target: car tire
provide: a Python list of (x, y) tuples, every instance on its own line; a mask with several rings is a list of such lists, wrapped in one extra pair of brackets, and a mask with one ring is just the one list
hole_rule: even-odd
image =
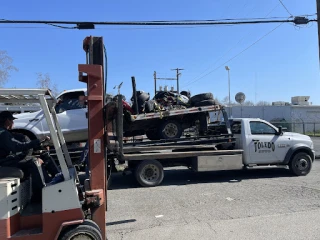
[(298, 152), (298, 153), (294, 155), (289, 164), (289, 168), (292, 173), (297, 176), (304, 176), (308, 174), (311, 170), (312, 166), (312, 160), (309, 154), (308, 154), (304, 152)]
[(148, 130), (150, 131), (146, 131), (146, 135), (149, 140), (159, 140), (160, 139), (159, 136), (156, 131), (152, 130)]
[(177, 121), (173, 120), (163, 120), (165, 121), (161, 124), (159, 129), (158, 132), (160, 139), (173, 139), (180, 138), (182, 134), (183, 131), (182, 130), (181, 124)]
[(159, 161), (155, 160), (144, 160), (137, 165), (135, 170), (134, 173), (136, 179), (139, 184), (144, 187), (154, 187), (159, 185), (162, 183), (164, 176), (164, 172), (162, 164)]
[(213, 94), (211, 93), (201, 93), (203, 94), (198, 94), (191, 97), (190, 100), (191, 105), (195, 106), (193, 105), (196, 104), (196, 103), (199, 102), (206, 100), (212, 100), (213, 98)]
[(145, 107), (145, 113), (150, 113), (154, 111), (155, 101), (153, 100), (148, 100), (150, 101), (146, 101), (145, 104), (144, 109)]
[(208, 106), (216, 105), (216, 104), (215, 100), (203, 100), (203, 101), (195, 103), (194, 105), (195, 107)]
[[(18, 132), (12, 132), (13, 135), (15, 139), (16, 139), (21, 142), (27, 143), (31, 142), (31, 138), (28, 136), (22, 133)], [(22, 152), (22, 155), (23, 153), (24, 158), (32, 155), (34, 150), (33, 149), (29, 149)]]

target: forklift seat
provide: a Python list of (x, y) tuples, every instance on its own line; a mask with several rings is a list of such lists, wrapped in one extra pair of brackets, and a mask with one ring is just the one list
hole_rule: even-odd
[(22, 170), (18, 168), (12, 167), (0, 167), (0, 178), (17, 178), (22, 179), (24, 176), (24, 174)]

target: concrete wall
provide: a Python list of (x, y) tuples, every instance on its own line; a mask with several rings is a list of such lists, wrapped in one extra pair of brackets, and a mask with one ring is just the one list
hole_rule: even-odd
[[(291, 116), (291, 111), (290, 106), (242, 106), (244, 107), (238, 106), (233, 106), (231, 112), (231, 116), (235, 118), (237, 117), (250, 118), (260, 118), (265, 120), (270, 121), (275, 118), (284, 118), (289, 120)], [(227, 109), (228, 114), (229, 110)]]

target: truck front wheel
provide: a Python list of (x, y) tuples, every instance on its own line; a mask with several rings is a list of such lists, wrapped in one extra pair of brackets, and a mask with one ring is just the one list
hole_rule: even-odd
[(144, 187), (154, 187), (161, 184), (163, 180), (164, 176), (164, 174), (163, 167), (159, 161), (155, 160), (145, 160), (140, 163), (136, 168), (134, 172), (135, 173), (135, 177), (139, 184)]
[(300, 153), (295, 154), (289, 164), (289, 168), (292, 173), (297, 176), (304, 176), (308, 174), (311, 170), (312, 166), (312, 160), (310, 156), (306, 153), (302, 152), (298, 152)]

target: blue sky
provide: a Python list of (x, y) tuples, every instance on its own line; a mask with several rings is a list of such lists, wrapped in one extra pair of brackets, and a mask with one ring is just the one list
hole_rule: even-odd
[[(122, 93), (129, 99), (131, 95), (131, 75), (136, 77), (137, 89), (150, 92), (152, 96), (154, 91), (153, 72), (157, 71), (159, 77), (175, 77), (175, 73), (169, 69), (180, 67), (185, 69), (181, 74), (180, 90), (190, 90), (192, 94), (211, 92), (217, 97), (221, 99), (228, 95), (228, 81), (225, 65), (230, 67), (232, 100), (237, 92), (241, 91), (245, 93), (248, 100), (257, 101), (291, 101), (291, 96), (302, 95), (311, 96), (310, 101), (320, 105), (320, 90), (317, 24), (312, 23), (305, 27), (299, 28), (291, 24), (283, 24), (252, 47), (247, 48), (279, 24), (267, 24), (224, 26), (186, 27), (147, 27), (107, 26), (92, 30), (65, 30), (44, 25), (0, 25), (0, 50), (7, 50), (19, 72), (13, 73), (5, 87), (31, 88), (36, 86), (36, 73), (40, 72), (49, 74), (60, 90), (85, 87), (83, 83), (78, 82), (77, 64), (85, 62), (85, 54), (82, 48), (82, 40), (88, 35), (103, 36), (108, 56), (108, 92), (115, 93), (114, 86), (123, 82)], [(196, 1), (184, 0), (153, 0), (132, 1), (128, 0), (106, 1), (98, 0), (90, 2), (81, 0), (64, 1), (60, 0), (50, 1), (31, 0), (27, 1), (12, 0), (4, 2), (0, 9), (0, 18), (7, 19), (36, 20), (114, 21), (137, 20), (190, 20), (236, 18), (273, 17), (285, 17), (290, 16), (277, 0), (200, 0)], [(282, 0), (293, 16), (316, 13), (315, 0)], [(162, 85), (173, 85), (172, 81), (162, 81)]]

